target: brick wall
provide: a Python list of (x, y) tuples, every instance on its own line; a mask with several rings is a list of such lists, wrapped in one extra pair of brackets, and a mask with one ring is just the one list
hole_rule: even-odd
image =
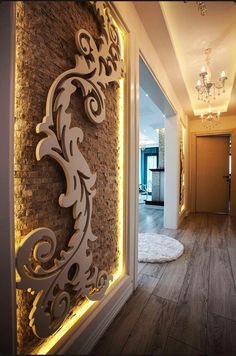
[(159, 129), (159, 168), (164, 168), (164, 164), (165, 148), (165, 130), (166, 129), (163, 128)]

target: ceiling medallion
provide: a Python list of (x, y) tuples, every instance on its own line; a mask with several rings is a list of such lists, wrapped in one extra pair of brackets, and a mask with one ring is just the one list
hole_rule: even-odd
[(212, 129), (216, 127), (219, 123), (220, 119), (220, 112), (214, 113), (210, 110), (212, 109), (210, 107), (208, 113), (204, 114), (202, 112), (201, 116), (201, 120), (204, 127), (208, 129)]
[(225, 93), (225, 82), (227, 79), (225, 72), (226, 71), (222, 71), (221, 74), (220, 78), (216, 81), (212, 81), (211, 79), (210, 60), (211, 48), (207, 48), (205, 51), (206, 61), (206, 67), (202, 65), (201, 71), (199, 75), (201, 79), (197, 81), (196, 89), (198, 93), (198, 100), (204, 101), (205, 102), (210, 103), (212, 99), (215, 100), (217, 95), (219, 96), (222, 92)]

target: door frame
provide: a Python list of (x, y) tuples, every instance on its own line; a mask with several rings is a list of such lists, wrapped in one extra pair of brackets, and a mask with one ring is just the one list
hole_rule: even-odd
[[(196, 165), (197, 161), (196, 157), (197, 153), (196, 145), (197, 143), (197, 137), (208, 136), (219, 136), (223, 135), (228, 136), (232, 139), (233, 129), (227, 129), (223, 130), (215, 130), (210, 132), (208, 131), (195, 132), (191, 133), (190, 138), (190, 156), (189, 169), (190, 173), (189, 192), (189, 203), (190, 211), (194, 213), (196, 213), (196, 177), (197, 169)], [(231, 188), (232, 190), (232, 185)]]
[[(139, 124), (140, 120), (139, 113), (139, 89), (140, 85), (139, 70), (139, 58), (141, 58), (147, 67), (153, 77), (153, 78), (163, 93), (175, 113), (175, 115), (171, 117), (165, 118), (165, 165), (164, 188), (164, 199), (165, 203), (164, 208), (164, 227), (172, 229), (177, 229), (179, 224), (179, 192), (180, 186), (179, 182), (180, 166), (180, 154), (179, 150), (180, 144), (179, 136), (180, 116), (177, 109), (169, 97), (152, 69), (152, 67), (144, 53), (139, 46), (136, 50), (136, 86), (135, 84), (136, 91), (135, 110), (136, 114), (135, 123), (135, 154), (133, 157), (135, 157), (135, 182), (134, 191), (129, 193), (133, 194), (135, 205), (135, 212), (133, 220), (134, 226), (134, 289), (136, 289), (138, 284), (138, 239), (139, 217), (139, 194), (138, 190), (139, 176)], [(131, 160), (132, 162), (132, 153), (131, 155)], [(168, 192), (166, 188), (166, 187), (168, 187)]]

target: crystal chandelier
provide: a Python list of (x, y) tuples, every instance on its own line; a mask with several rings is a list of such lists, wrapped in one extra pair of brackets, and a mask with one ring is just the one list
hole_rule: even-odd
[(210, 107), (209, 106), (208, 113), (204, 114), (202, 112), (201, 116), (201, 120), (203, 125), (204, 126), (208, 129), (211, 129), (218, 125), (218, 124), (220, 120), (220, 112), (214, 113), (212, 112)]
[(211, 48), (209, 48), (205, 50), (206, 60), (206, 67), (202, 66), (200, 74), (199, 73), (200, 78), (197, 82), (196, 88), (198, 93), (198, 100), (200, 100), (209, 103), (211, 102), (211, 99), (216, 99), (216, 95), (220, 96), (221, 92), (225, 93), (225, 82), (227, 78), (224, 71), (221, 72), (221, 74), (220, 78), (216, 81), (215, 82), (211, 80), (210, 60)]

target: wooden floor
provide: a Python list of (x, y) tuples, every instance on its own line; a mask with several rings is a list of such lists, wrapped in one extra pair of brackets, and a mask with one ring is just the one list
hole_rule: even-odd
[(176, 238), (184, 244), (185, 252), (177, 261), (161, 264), (155, 264), (139, 263), (139, 283), (138, 287), (93, 350), (92, 355), (158, 355), (236, 355), (236, 220), (224, 215), (202, 214), (191, 215), (185, 219), (180, 228), (176, 231), (163, 229), (163, 211), (140, 205), (140, 232), (160, 232)]

